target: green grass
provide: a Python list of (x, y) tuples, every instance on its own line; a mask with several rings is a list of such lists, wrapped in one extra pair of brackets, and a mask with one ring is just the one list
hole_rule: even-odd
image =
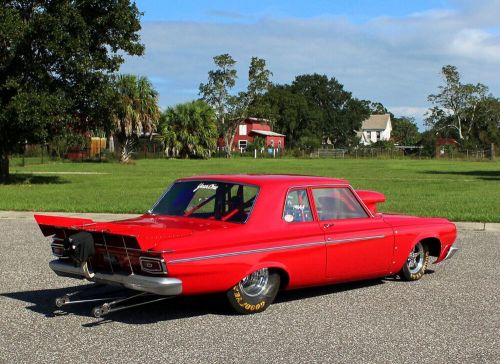
[[(380, 206), (380, 211), (397, 212), (422, 216), (441, 216), (457, 221), (500, 222), (500, 162), (483, 162), (416, 160), (293, 159), (259, 159), (235, 158), (231, 160), (223, 159), (199, 160), (139, 160), (133, 165), (123, 165), (116, 163), (80, 163), (60, 162), (19, 167), (14, 162), (11, 168), (15, 183), (0, 186), (0, 210), (140, 213), (146, 211), (175, 178), (199, 174), (228, 173), (286, 173), (330, 176), (346, 179), (356, 188), (380, 191), (386, 195), (387, 202)], [(65, 174), (50, 174), (46, 172), (94, 172), (106, 174), (85, 175)]]

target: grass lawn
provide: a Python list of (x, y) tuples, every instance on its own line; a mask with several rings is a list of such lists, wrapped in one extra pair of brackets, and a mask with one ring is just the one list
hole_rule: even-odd
[[(61, 162), (19, 167), (13, 162), (11, 168), (15, 182), (9, 185), (0, 185), (0, 210), (142, 213), (148, 209), (175, 178), (199, 174), (230, 173), (286, 173), (330, 176), (346, 179), (356, 188), (380, 191), (386, 195), (387, 202), (380, 206), (380, 211), (395, 212), (425, 216), (441, 216), (456, 221), (500, 222), (500, 162), (443, 161), (425, 160), (364, 160), (342, 159), (260, 159), (235, 158), (231, 160), (222, 159), (200, 160), (139, 160), (133, 165), (121, 165), (117, 163), (81, 163)], [(75, 174), (89, 171), (94, 174)]]

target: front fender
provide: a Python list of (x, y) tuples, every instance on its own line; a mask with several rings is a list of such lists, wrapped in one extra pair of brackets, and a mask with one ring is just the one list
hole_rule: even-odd
[(423, 232), (405, 241), (398, 241), (397, 245), (399, 249), (397, 254), (395, 254), (393, 267), (398, 267), (392, 271), (396, 273), (400, 271), (405, 263), (409, 254), (414, 248), (417, 243), (427, 239), (437, 240), (440, 246), (440, 255), (442, 251), (441, 246), (441, 241), (438, 234), (435, 233)]

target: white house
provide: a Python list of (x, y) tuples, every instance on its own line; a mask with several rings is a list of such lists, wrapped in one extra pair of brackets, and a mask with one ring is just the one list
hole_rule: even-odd
[(380, 115), (370, 115), (370, 117), (362, 122), (361, 130), (356, 133), (360, 138), (360, 144), (369, 145), (378, 141), (388, 141), (391, 136), (392, 127), (391, 123), (390, 114), (384, 114)]

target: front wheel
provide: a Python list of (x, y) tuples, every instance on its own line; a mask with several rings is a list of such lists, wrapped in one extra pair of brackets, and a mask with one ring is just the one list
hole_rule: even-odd
[(243, 279), (226, 293), (229, 302), (236, 312), (243, 314), (250, 314), (264, 311), (274, 300), (278, 292), (280, 285), (280, 275), (276, 272), (271, 271), (266, 268), (264, 268), (252, 273)]
[(418, 280), (423, 276), (428, 265), (429, 259), (429, 252), (427, 246), (419, 242), (415, 246), (408, 256), (407, 260), (403, 267), (402, 272), (402, 278), (409, 281), (414, 281)]

